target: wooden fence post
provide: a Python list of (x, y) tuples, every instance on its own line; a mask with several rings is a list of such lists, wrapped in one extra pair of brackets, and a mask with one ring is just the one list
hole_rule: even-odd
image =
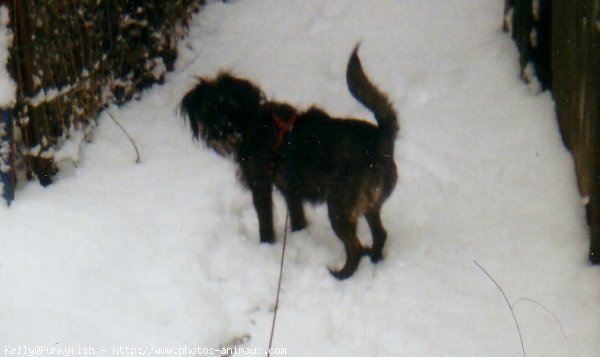
[(14, 154), (13, 131), (13, 127), (12, 116), (10, 110), (4, 109), (2, 112), (2, 119), (0, 123), (0, 170), (1, 194), (9, 206), (14, 198), (15, 175), (14, 166)]
[[(15, 169), (14, 165), (15, 151), (14, 138), (13, 134), (14, 126), (12, 114), (10, 108), (0, 108), (0, 194), (9, 206), (14, 198), (14, 192), (16, 180)], [(12, 16), (12, 0), (0, 0), (0, 7), (6, 7), (9, 12), (9, 16)]]
[(592, 263), (600, 264), (600, 27), (599, 0), (583, 0), (574, 2), (566, 1), (552, 2), (553, 9), (552, 26), (552, 70), (554, 74), (553, 90), (559, 122), (565, 143), (573, 153), (581, 192), (587, 199), (587, 219), (590, 227), (591, 241), (589, 258)]
[(505, 15), (512, 12), (512, 26), (513, 36), (520, 51), (520, 60), (522, 68), (532, 63), (535, 68), (544, 89), (551, 89), (556, 105), (556, 111), (564, 143), (573, 154), (577, 173), (580, 192), (586, 199), (587, 220), (590, 227), (591, 242), (589, 258), (592, 263), (600, 264), (600, 0), (561, 1), (541, 0), (505, 0)]

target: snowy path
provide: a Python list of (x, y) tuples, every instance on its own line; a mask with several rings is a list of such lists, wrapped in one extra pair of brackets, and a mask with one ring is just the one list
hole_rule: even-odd
[[(65, 160), (58, 182), (44, 190), (36, 184), (22, 185), (11, 209), (0, 208), (0, 346), (92, 346), (98, 355), (112, 354), (112, 346), (216, 347), (248, 334), (250, 339), (241, 347), (267, 348), (281, 245), (258, 245), (258, 228), (250, 196), (236, 182), (234, 165), (191, 141), (189, 130), (176, 115), (176, 105), (198, 75), (213, 75), (224, 67), (258, 82), (270, 97), (306, 107), (315, 102), (333, 114), (369, 118), (369, 112), (352, 99), (344, 85), (345, 63), (356, 41), (362, 41), (360, 54), (367, 73), (392, 99), (402, 118), (396, 153), (400, 177), (396, 191), (383, 208), (383, 221), (390, 234), (383, 262), (375, 266), (364, 260), (353, 278), (339, 283), (329, 275), (326, 266), (340, 266), (344, 260), (342, 247), (331, 231), (324, 207), (307, 208), (310, 228), (290, 236), (275, 345), (286, 349), (288, 356), (522, 356), (515, 324), (499, 291), (472, 261), (480, 262), (502, 287), (513, 305), (522, 297), (536, 300), (555, 315), (526, 299), (514, 305), (528, 356), (596, 356), (600, 348), (600, 270), (586, 264), (588, 242), (583, 203), (577, 191), (572, 159), (560, 141), (550, 94), (535, 94), (518, 79), (517, 53), (508, 36), (500, 31), (503, 0), (390, 0), (364, 1), (336, 0), (240, 0), (227, 4), (213, 2), (195, 18), (187, 40), (181, 43), (181, 57), (165, 85), (152, 88), (138, 101), (111, 110), (137, 141), (143, 161), (134, 165), (134, 152), (120, 131), (104, 113), (90, 143), (83, 147), (77, 169)], [(284, 204), (276, 197), (278, 237), (283, 234)], [(358, 233), (369, 242), (368, 228), (362, 222)]]

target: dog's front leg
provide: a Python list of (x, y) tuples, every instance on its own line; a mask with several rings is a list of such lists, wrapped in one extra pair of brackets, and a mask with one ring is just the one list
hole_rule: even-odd
[(291, 231), (298, 231), (304, 229), (307, 225), (306, 219), (304, 213), (302, 201), (298, 195), (288, 193), (284, 195), (290, 216), (291, 222)]
[(257, 213), (259, 224), (260, 241), (264, 243), (274, 243), (273, 213), (272, 192), (272, 187), (270, 183), (259, 182), (261, 183), (254, 183), (251, 188), (254, 206)]

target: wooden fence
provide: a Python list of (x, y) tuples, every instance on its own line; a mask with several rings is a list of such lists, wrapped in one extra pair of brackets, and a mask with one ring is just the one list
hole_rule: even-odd
[(13, 43), (8, 64), (9, 70), (17, 84), (16, 105), (12, 108), (3, 108), (2, 125), (5, 130), (0, 131), (0, 143), (4, 143), (0, 174), (6, 201), (12, 200), (17, 171), (22, 170), (30, 179), (36, 177), (42, 185), (49, 185), (56, 170), (53, 154), (55, 149), (76, 132), (88, 132), (93, 126), (97, 113), (109, 103), (121, 103), (128, 100), (139, 90), (153, 83), (162, 81), (165, 72), (172, 69), (176, 56), (176, 40), (182, 36), (191, 11), (201, 4), (202, 0), (122, 0), (116, 1), (76, 0), (0, 0), (0, 5), (6, 6), (10, 12), (10, 27), (13, 33)]
[(591, 236), (590, 259), (593, 263), (600, 264), (600, 0), (557, 1), (547, 0), (506, 0), (505, 13), (509, 18), (505, 26), (506, 31), (510, 29), (521, 53), (521, 66), (525, 69), (530, 62), (535, 69), (544, 87), (552, 91), (556, 104), (556, 109), (563, 139), (567, 147), (572, 151), (575, 161), (580, 191), (587, 201), (587, 215)]

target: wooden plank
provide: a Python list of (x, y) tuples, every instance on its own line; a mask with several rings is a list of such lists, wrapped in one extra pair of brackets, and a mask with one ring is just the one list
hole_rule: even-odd
[(594, 263), (600, 263), (600, 102), (600, 29), (597, 22), (598, 0), (584, 0), (577, 2), (563, 1), (554, 3), (552, 23), (552, 50), (553, 90), (559, 122), (564, 141), (573, 154), (578, 176), (580, 192), (588, 201), (586, 208), (591, 237), (590, 260)]
[[(505, 0), (505, 15), (512, 10), (512, 33), (520, 53), (520, 63), (523, 68), (533, 62), (542, 83), (542, 87), (551, 89), (556, 103), (556, 111), (564, 143), (571, 151), (574, 158), (580, 191), (587, 201), (587, 218), (590, 228), (591, 242), (589, 259), (594, 263), (600, 263), (600, 0), (561, 1), (541, 0)], [(533, 27), (537, 36), (537, 48), (530, 41)]]

